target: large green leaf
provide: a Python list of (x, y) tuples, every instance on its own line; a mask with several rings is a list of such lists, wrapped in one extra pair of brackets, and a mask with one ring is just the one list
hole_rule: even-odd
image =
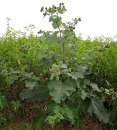
[(43, 58), (39, 63), (39, 66), (44, 65), (46, 66), (55, 62), (55, 60), (54, 56), (50, 56), (52, 57)]
[[(56, 16), (55, 18), (53, 17), (52, 25), (54, 29), (55, 29), (59, 28), (62, 23), (61, 18), (62, 17)], [(51, 18), (51, 20), (52, 20), (52, 19)]]
[(84, 112), (89, 112), (91, 116), (93, 113), (96, 114), (100, 121), (103, 121), (104, 123), (108, 123), (109, 119), (109, 114), (107, 114), (106, 110), (103, 105), (103, 101), (101, 99), (91, 98), (93, 99), (88, 98), (85, 100), (79, 99), (78, 102), (78, 108), (82, 110)]
[(67, 11), (65, 7), (63, 8), (62, 9), (63, 12)]
[(25, 80), (25, 86), (30, 89), (32, 89), (36, 86), (38, 85), (37, 81), (33, 80)]
[(58, 42), (58, 37), (56, 35), (55, 33), (55, 35), (51, 35), (47, 37), (46, 38), (46, 44), (53, 44), (54, 42), (54, 44)]
[(46, 99), (49, 97), (49, 92), (47, 87), (45, 86), (36, 86), (35, 88), (31, 90), (29, 89), (23, 89), (21, 93), (18, 95), (22, 98), (20, 99), (28, 99), (33, 102), (34, 101), (38, 101)]
[(57, 9), (60, 14), (63, 14), (63, 9), (62, 11), (61, 7), (58, 7)]
[(76, 121), (78, 114), (78, 110), (77, 109), (73, 107), (69, 107), (68, 105), (64, 105), (62, 109), (62, 114), (65, 116), (63, 117), (67, 117), (70, 122), (71, 120), (71, 122), (73, 125)]
[(64, 8), (58, 7), (57, 9), (60, 14), (66, 13), (64, 12), (67, 11), (65, 7)]
[(103, 123), (108, 123), (109, 117), (109, 116), (106, 111), (106, 110), (103, 105), (101, 101), (99, 100), (92, 99), (91, 102), (90, 106), (88, 107), (88, 111), (92, 116), (92, 113), (94, 113), (98, 116), (99, 120), (105, 122)]
[(99, 89), (97, 84), (93, 83), (91, 83), (90, 86), (92, 87), (93, 91), (101, 92), (100, 91), (100, 89)]
[(48, 56), (48, 54), (39, 53), (38, 56), (39, 61), (40, 60), (44, 58), (47, 58)]
[(115, 106), (112, 110), (112, 111), (109, 112), (110, 115), (109, 120), (109, 124), (112, 125), (117, 113), (117, 108)]
[(84, 90), (82, 90), (81, 93), (81, 97), (84, 101), (89, 95), (89, 92), (87, 92)]
[(84, 73), (88, 70), (87, 66), (77, 66), (77, 70), (80, 72)]
[(50, 16), (49, 21), (50, 22), (54, 20), (54, 17), (52, 16)]
[(57, 29), (59, 26), (54, 22), (53, 21), (52, 25), (54, 29)]
[(83, 81), (86, 79), (81, 80), (83, 79), (77, 79), (79, 80), (75, 83), (77, 83), (77, 87), (80, 89), (86, 89), (86, 83)]
[(75, 89), (75, 84), (72, 82), (68, 81), (64, 82), (58, 81), (50, 81), (48, 84), (49, 93), (53, 98), (56, 103), (60, 103), (62, 99), (62, 101), (63, 101), (72, 94), (72, 93)]
[(73, 73), (68, 73), (68, 77), (69, 76), (76, 80), (79, 79), (83, 79), (84, 77), (84, 75), (82, 73), (78, 72), (71, 72)]
[(26, 71), (25, 76), (26, 77), (31, 78), (29, 77), (33, 76), (34, 73), (33, 72), (27, 73)]
[(47, 111), (52, 114), (55, 114), (61, 112), (61, 106), (53, 101), (49, 101), (46, 103), (47, 109)]
[(40, 108), (38, 108), (35, 113), (35, 115), (33, 119), (34, 123), (35, 129), (39, 129), (38, 130), (42, 129), (43, 126), (45, 122), (45, 119), (47, 115), (43, 112), (42, 111)]

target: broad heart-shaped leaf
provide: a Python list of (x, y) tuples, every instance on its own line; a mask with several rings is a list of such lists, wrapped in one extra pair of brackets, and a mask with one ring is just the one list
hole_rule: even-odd
[(54, 29), (57, 29), (59, 26), (54, 22), (53, 21), (52, 25)]
[(35, 116), (33, 117), (33, 121), (35, 128), (39, 130), (42, 129), (43, 126), (45, 122), (45, 119), (47, 115), (46, 114), (42, 112), (41, 108), (38, 108), (35, 113)]
[(50, 22), (54, 20), (53, 16), (50, 16), (49, 21)]
[(70, 107), (67, 105), (63, 105), (62, 110), (62, 115), (63, 113), (64, 117), (67, 117), (70, 122), (71, 120), (72, 125), (73, 124), (77, 121), (75, 119), (79, 118), (78, 117), (78, 112), (77, 108), (71, 107)]
[(101, 99), (91, 98), (93, 99), (88, 98), (85, 100), (81, 100), (83, 99), (79, 98), (78, 103), (78, 108), (84, 112), (89, 112), (91, 116), (93, 113), (96, 114), (100, 121), (103, 121), (104, 123), (108, 123), (109, 119), (109, 114), (107, 114), (106, 110), (103, 105), (103, 101)]
[(78, 79), (80, 80), (76, 81), (77, 87), (80, 89), (86, 89), (86, 85), (88, 85), (83, 81), (86, 79)]
[(84, 101), (89, 95), (89, 92), (87, 92), (84, 90), (82, 90), (81, 93), (81, 97)]
[(25, 100), (23, 99), (28, 99), (33, 102), (36, 101), (44, 100), (48, 98), (49, 96), (49, 92), (47, 86), (36, 86), (35, 88), (31, 90), (29, 89), (23, 89), (21, 93), (18, 95), (22, 98), (21, 99)]
[(55, 43), (53, 44), (58, 43), (58, 41), (59, 41), (57, 36), (55, 35), (57, 34), (52, 34), (54, 35), (51, 35), (47, 37), (46, 38), (46, 44), (52, 44)]
[(65, 7), (61, 10), (65, 12), (66, 11), (67, 11)]
[(80, 72), (85, 73), (86, 71), (87, 69), (88, 71), (88, 67), (86, 66), (77, 66), (77, 70)]
[(62, 81), (50, 81), (47, 86), (48, 86), (49, 92), (49, 93), (53, 98), (56, 103), (61, 103), (61, 99), (63, 101), (73, 93), (74, 90), (75, 92), (75, 87), (76, 87), (74, 83), (70, 81), (60, 82)]
[(93, 83), (90, 84), (90, 85), (94, 91), (100, 92), (100, 89), (99, 89), (97, 84)]
[(39, 61), (40, 60), (44, 58), (48, 57), (48, 54), (39, 53), (38, 56)]
[(56, 16), (57, 17), (53, 18), (52, 25), (54, 29), (55, 29), (59, 28), (62, 23), (61, 18), (62, 17)]
[(73, 73), (68, 73), (68, 77), (69, 76), (76, 80), (79, 79), (83, 79), (84, 77), (84, 75), (82, 73), (78, 72), (71, 72)]
[(52, 114), (55, 114), (61, 112), (61, 106), (53, 101), (49, 101), (46, 103), (47, 109), (47, 111)]
[(39, 66), (44, 65), (46, 66), (55, 62), (55, 60), (54, 56), (50, 56), (52, 57), (43, 58), (39, 63)]
[(30, 78), (33, 74), (33, 72), (27, 73), (26, 71), (25, 76), (26, 77)]
[(45, 39), (46, 38), (42, 35), (38, 37), (38, 39), (40, 43), (44, 43)]
[(46, 41), (45, 39), (46, 44), (52, 44), (55, 43), (53, 44), (64, 42), (66, 42), (64, 38), (65, 37), (60, 37), (56, 36), (59, 34), (59, 31), (55, 31), (54, 33), (45, 37)]
[(59, 7), (57, 9), (60, 14), (63, 14), (63, 10)]
[(36, 86), (38, 85), (37, 81), (33, 80), (25, 80), (25, 86), (30, 89), (32, 89)]

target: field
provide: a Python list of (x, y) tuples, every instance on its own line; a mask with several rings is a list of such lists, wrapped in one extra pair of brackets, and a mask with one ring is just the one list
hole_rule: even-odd
[(8, 23), (7, 32), (0, 38), (0, 129), (3, 130), (89, 130), (87, 129), (94, 130), (113, 130), (117, 129), (117, 59), (117, 42), (110, 37), (102, 36), (94, 38), (93, 40), (89, 37), (85, 40), (80, 36), (75, 36), (74, 30), (77, 23), (81, 21), (81, 18), (76, 18), (71, 22), (64, 24), (60, 16), (53, 14), (57, 12), (61, 14), (66, 10), (63, 3), (60, 3), (59, 7), (54, 6), (50, 9), (42, 7), (41, 12), (45, 9), (47, 12), (43, 14), (44, 16), (49, 15), (49, 21), (52, 22), (52, 27), (59, 30), (58, 31), (52, 32), (40, 30), (37, 35), (32, 34), (34, 26), (32, 25), (27, 26), (28, 33), (14, 30)]

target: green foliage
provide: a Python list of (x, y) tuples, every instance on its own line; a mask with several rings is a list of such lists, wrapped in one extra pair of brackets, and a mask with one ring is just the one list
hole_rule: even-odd
[(1, 92), (0, 94), (0, 110), (2, 110), (6, 108), (7, 104), (7, 102), (5, 97)]
[(11, 105), (12, 105), (13, 108), (16, 112), (21, 106), (19, 99), (18, 101), (14, 102), (16, 101), (12, 101)]
[(104, 108), (102, 99), (98, 99), (94, 98), (90, 99), (91, 98), (86, 98), (85, 100), (81, 99), (79, 101), (79, 107), (78, 105), (79, 109), (80, 109), (84, 112), (86, 112), (90, 113), (91, 117), (93, 115), (91, 114), (96, 114), (100, 121), (104, 121), (102, 122), (107, 123), (109, 122), (109, 113), (108, 115), (105, 108)]
[[(60, 43), (62, 51), (62, 61), (65, 62), (65, 49), (66, 51), (65, 47), (67, 43), (68, 44), (70, 42), (76, 42), (77, 40), (77, 39), (74, 32), (75, 26), (77, 25), (78, 21), (82, 21), (81, 20), (80, 18), (76, 18), (72, 20), (74, 22), (69, 22), (65, 23), (63, 22), (61, 16), (58, 16), (64, 13), (66, 11), (67, 11), (64, 5), (64, 3), (60, 3), (58, 8), (54, 4), (53, 6), (49, 8), (45, 7), (42, 7), (40, 11), (43, 12), (43, 16), (46, 17), (44, 16), (49, 16), (49, 22), (52, 22), (52, 25), (53, 29), (57, 29), (59, 30), (54, 32), (52, 31), (44, 31), (40, 30), (38, 33), (43, 35), (43, 38), (46, 38), (46, 43), (50, 43), (50, 41), (53, 42), (53, 41), (59, 43)], [(57, 39), (56, 40), (56, 41), (53, 40)]]
[(49, 115), (46, 119), (46, 120), (52, 128), (53, 127), (55, 126), (55, 125), (63, 120), (65, 120), (65, 119), (69, 121), (73, 124), (75, 124), (77, 120), (81, 115), (80, 111), (76, 110), (78, 109), (73, 107), (75, 106), (69, 106), (65, 104), (58, 105), (57, 103), (52, 102), (48, 102), (47, 105), (47, 112)]
[(74, 90), (75, 92), (75, 88), (74, 85), (75, 87), (74, 83), (73, 83), (70, 81), (68, 81), (62, 82), (58, 80), (59, 81), (50, 81), (48, 84), (49, 93), (53, 98), (53, 99), (56, 103), (60, 103), (62, 99), (62, 101), (65, 101), (67, 98), (68, 97), (73, 93)]
[(35, 113), (34, 120), (34, 125), (35, 129), (42, 129), (45, 122), (46, 117), (47, 117), (46, 113), (43, 112), (40, 107), (38, 108), (37, 109)]
[(21, 93), (19, 94), (20, 96), (23, 100), (28, 98), (29, 100), (35, 102), (33, 101), (38, 101), (46, 99), (50, 96), (49, 95), (47, 87), (43, 86), (38, 86), (33, 89), (23, 89)]
[(28, 123), (23, 123), (19, 126), (18, 130), (31, 130), (32, 128), (32, 126)]
[[(81, 120), (82, 115), (88, 113), (92, 116), (96, 116), (100, 122), (103, 122), (112, 126), (117, 113), (117, 91), (116, 87), (117, 73), (116, 74), (117, 68), (117, 43), (108, 38), (102, 36), (97, 38), (93, 40), (89, 37), (84, 41), (81, 36), (76, 37), (74, 30), (75, 30), (77, 23), (82, 20), (78, 18), (73, 19), (72, 22), (63, 23), (61, 15), (67, 11), (64, 3), (60, 3), (58, 7), (54, 5), (48, 8), (42, 6), (41, 11), (44, 17), (47, 16), (49, 17), (49, 22), (52, 23), (52, 26), (55, 31), (45, 31), (41, 30), (38, 32), (40, 36), (35, 36), (33, 33), (34, 26), (32, 24), (25, 28), (26, 32), (17, 31), (9, 26), (9, 19), (7, 19), (7, 31), (5, 35), (0, 39), (0, 71), (0, 110), (3, 114), (0, 115), (0, 127), (2, 128), (8, 122), (14, 122), (15, 119), (18, 118), (26, 120), (31, 120), (33, 124), (25, 123), (21, 123), (18, 128), (23, 130), (31, 129), (42, 129), (47, 127), (47, 129), (51, 129), (55, 127), (60, 123), (64, 126), (67, 121), (74, 125)], [(26, 35), (30, 32), (29, 36)], [(17, 128), (15, 125), (14, 129)]]
[(6, 123), (6, 117), (5, 119), (4, 114), (0, 114), (0, 128), (2, 129)]
[(81, 115), (80, 111), (78, 111), (78, 109), (73, 106), (63, 105), (62, 109), (62, 113), (67, 120), (68, 118), (68, 122), (69, 121), (73, 124), (75, 124), (77, 120), (78, 120)]

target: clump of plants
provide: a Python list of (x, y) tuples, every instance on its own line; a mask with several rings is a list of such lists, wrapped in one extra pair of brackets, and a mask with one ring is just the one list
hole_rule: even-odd
[[(23, 89), (19, 96), (23, 99), (28, 99), (34, 102), (45, 102), (44, 108), (39, 107), (36, 116), (35, 125), (37, 129), (42, 128), (44, 123), (49, 124), (50, 128), (54, 128), (60, 122), (64, 124), (67, 121), (71, 122), (71, 124), (75, 125), (80, 122), (80, 118), (83, 113), (89, 113), (91, 116), (95, 114), (97, 118), (105, 123), (109, 123), (110, 121), (109, 114), (105, 108), (104, 103), (109, 94), (113, 92), (113, 89), (102, 89), (95, 83), (91, 81), (89, 77), (91, 73), (88, 68), (88, 64), (82, 65), (77, 63), (77, 58), (75, 54), (76, 48), (77, 38), (74, 31), (78, 22), (82, 20), (79, 18), (75, 18), (71, 22), (63, 23), (61, 15), (67, 11), (64, 3), (60, 3), (58, 7), (54, 5), (48, 8), (43, 6), (40, 11), (42, 12), (44, 17), (48, 16), (54, 30), (56, 31), (45, 31), (41, 30), (37, 33), (41, 34), (40, 38), (43, 45), (44, 42), (49, 45), (52, 44), (57, 44), (59, 51), (52, 51), (50, 55), (43, 55), (40, 52), (38, 56), (40, 58), (39, 67), (43, 69), (41, 75), (44, 75), (45, 81), (40, 83), (39, 84), (37, 78), (32, 78), (27, 81), (26, 79), (25, 84), (27, 88)], [(71, 56), (70, 58), (67, 57), (68, 51)], [(33, 73), (28, 74), (32, 77)]]
[[(60, 3), (59, 6), (46, 7), (42, 7), (40, 11), (43, 13), (43, 17), (48, 17), (54, 31), (46, 31), (40, 30), (38, 33), (39, 36), (33, 34), (34, 25), (30, 25), (24, 28), (27, 30), (24, 32), (14, 30), (9, 24), (9, 18), (7, 18), (7, 32), (0, 39), (0, 87), (0, 112), (3, 114), (0, 114), (0, 128), (6, 129), (4, 126), (10, 124), (10, 129), (22, 129), (26, 130), (31, 129), (53, 129), (56, 127), (60, 127), (60, 129), (68, 129), (68, 127), (74, 126), (79, 127), (82, 123), (82, 119), (83, 115), (88, 115), (92, 116), (97, 119), (101, 122), (105, 123), (107, 127), (114, 126), (115, 118), (117, 113), (116, 106), (117, 108), (116, 77), (117, 77), (116, 68), (117, 64), (116, 59), (116, 55), (117, 51), (116, 47), (116, 43), (107, 38), (107, 40), (103, 37), (96, 38), (93, 40), (89, 37), (85, 40), (82, 39), (81, 36), (76, 36), (74, 31), (77, 25), (81, 20), (81, 18), (75, 18), (69, 22), (63, 22), (62, 15), (67, 11), (64, 3)], [(30, 33), (29, 37), (26, 35)]]

